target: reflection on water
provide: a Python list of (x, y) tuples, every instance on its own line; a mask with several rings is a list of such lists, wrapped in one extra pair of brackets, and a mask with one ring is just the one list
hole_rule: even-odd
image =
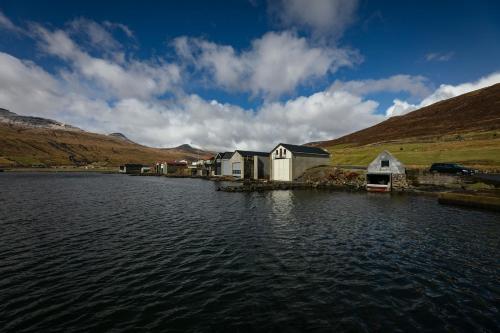
[(500, 325), (498, 313), (499, 298), (500, 214), (437, 205), (435, 198), (318, 191), (279, 191), (260, 193), (228, 193), (215, 191), (218, 184), (201, 180), (90, 174), (0, 174), (0, 328), (1, 332), (90, 331), (305, 331), (496, 331)]
[(294, 199), (294, 191), (273, 191), (269, 193), (269, 195), (273, 212), (276, 216), (279, 216), (281, 221), (289, 221), (293, 218), (292, 214)]

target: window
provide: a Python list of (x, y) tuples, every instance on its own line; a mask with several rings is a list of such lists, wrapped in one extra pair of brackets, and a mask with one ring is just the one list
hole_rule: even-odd
[(233, 170), (233, 174), (236, 175), (240, 175), (241, 174), (241, 170)]
[(283, 153), (286, 157), (286, 149), (283, 149)]
[(382, 160), (381, 163), (381, 167), (389, 167), (389, 160)]
[(276, 156), (280, 155), (279, 154), (279, 151), (277, 149), (276, 151)]

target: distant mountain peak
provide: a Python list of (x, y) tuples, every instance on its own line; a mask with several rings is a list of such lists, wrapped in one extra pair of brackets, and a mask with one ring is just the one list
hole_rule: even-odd
[(182, 144), (178, 146), (171, 148), (162, 148), (162, 150), (171, 151), (175, 151), (180, 152), (185, 154), (189, 154), (199, 157), (197, 158), (207, 157), (213, 155), (213, 152), (207, 151), (193, 147), (189, 144)]
[(181, 145), (180, 145), (174, 148), (177, 148), (175, 149), (191, 150), (196, 149), (191, 146), (192, 145), (187, 144), (183, 144)]
[(126, 140), (129, 140), (124, 134), (117, 132), (113, 133), (108, 134), (108, 136), (110, 136)]
[(2, 108), (0, 108), (0, 116), (11, 116), (16, 115), (16, 114), (6, 109)]
[(108, 136), (118, 139), (125, 142), (130, 143), (137, 144), (137, 143), (131, 140), (126, 136), (123, 133), (117, 132), (113, 133), (108, 134)]
[(81, 129), (53, 120), (39, 117), (25, 116), (19, 115), (4, 108), (0, 108), (0, 123), (4, 123), (14, 125), (31, 128), (41, 128), (62, 130), (75, 131), (81, 131)]

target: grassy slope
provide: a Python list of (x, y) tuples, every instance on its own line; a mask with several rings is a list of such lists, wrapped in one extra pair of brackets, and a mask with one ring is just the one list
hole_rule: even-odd
[(120, 139), (94, 133), (39, 129), (31, 129), (0, 124), (0, 166), (28, 166), (41, 163), (48, 165), (73, 165), (94, 163), (105, 166), (114, 166), (126, 163), (140, 163), (149, 164), (159, 160), (166, 160), (205, 157), (175, 149), (159, 149), (142, 146), (134, 143), (126, 142)]
[(333, 153), (333, 163), (337, 165), (348, 165), (367, 166), (382, 150), (388, 150), (410, 167), (427, 167), (434, 162), (458, 162), (479, 168), (500, 170), (500, 83), (492, 86), (478, 90), (428, 106), (402, 116), (393, 117), (376, 125), (334, 140), (312, 143), (326, 148)]
[(332, 154), (332, 163), (335, 165), (346, 165), (367, 166), (382, 150), (388, 150), (409, 167), (422, 168), (427, 168), (434, 162), (456, 162), (482, 169), (487, 169), (500, 170), (500, 131), (489, 131), (487, 132), (473, 132), (460, 135), (460, 140), (456, 135), (452, 135), (437, 137), (428, 137), (412, 138), (401, 140), (364, 145), (360, 146), (352, 144), (340, 144), (326, 147)]

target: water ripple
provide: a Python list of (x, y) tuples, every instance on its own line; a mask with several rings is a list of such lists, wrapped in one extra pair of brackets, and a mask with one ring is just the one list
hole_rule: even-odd
[(316, 191), (279, 191), (264, 193), (225, 193), (215, 191), (217, 184), (200, 180), (89, 174), (0, 174), (0, 332), (82, 331), (284, 331), (291, 332), (314, 331), (497, 331), (500, 326), (500, 214), (437, 205), (433, 198)]

